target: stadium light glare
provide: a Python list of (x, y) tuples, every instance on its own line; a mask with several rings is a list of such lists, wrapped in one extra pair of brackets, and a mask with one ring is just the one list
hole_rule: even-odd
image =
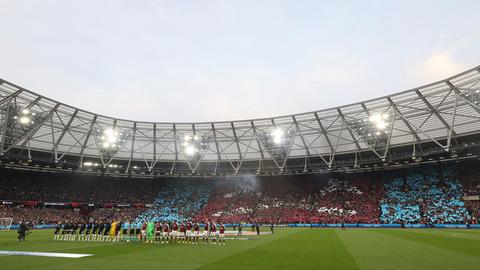
[(102, 136), (107, 142), (112, 143), (117, 142), (119, 139), (119, 133), (116, 131), (112, 129), (107, 129), (105, 130), (104, 131), (104, 136)]
[(372, 122), (375, 127), (379, 130), (384, 130), (388, 125), (389, 124), (385, 121), (390, 117), (386, 114), (374, 114), (369, 117), (369, 121)]
[(25, 125), (29, 124), (30, 122), (31, 124), (30, 118), (26, 116), (23, 116), (19, 118), (19, 120), (20, 124)]
[(206, 136), (202, 136), (194, 134), (195, 135), (184, 135), (177, 138), (181, 141), (180, 142), (181, 150), (187, 158), (188, 159), (196, 159), (201, 157), (203, 152), (207, 149), (208, 145), (208, 141), (210, 137)]
[(35, 117), (35, 113), (33, 113), (28, 109), (22, 109), (18, 115), (14, 116), (14, 120), (15, 118), (21, 125), (25, 126), (29, 125), (34, 124), (33, 117), (34, 115)]
[(197, 152), (195, 148), (196, 147), (194, 147), (190, 145), (186, 147), (185, 150), (186, 155), (191, 156), (192, 156)]
[(271, 133), (271, 134), (273, 142), (278, 145), (278, 144), (282, 143), (282, 142), (284, 138), (284, 131), (278, 128)]
[(85, 162), (82, 164), (87, 167), (98, 167), (99, 165), (98, 163), (94, 163), (89, 161)]
[(106, 128), (108, 129), (101, 130), (97, 130), (97, 137), (99, 141), (99, 145), (105, 150), (109, 150), (110, 151), (115, 150), (126, 141), (128, 134), (126, 134), (119, 132), (113, 128)]

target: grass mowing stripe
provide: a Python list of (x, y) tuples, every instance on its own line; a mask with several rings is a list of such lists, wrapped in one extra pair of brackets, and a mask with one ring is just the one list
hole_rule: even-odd
[(454, 237), (456, 238), (461, 237), (473, 240), (475, 240), (479, 241), (480, 239), (480, 234), (471, 231), (463, 230), (453, 230), (435, 229), (431, 229), (427, 230), (423, 229), (410, 229), (408, 230), (416, 233), (420, 233), (432, 235), (437, 235), (447, 237)]
[[(476, 237), (477, 234), (464, 230), (435, 230), (349, 229), (343, 231), (336, 229), (304, 229), (285, 228), (277, 230), (275, 234), (256, 237), (251, 237), (255, 240), (241, 241), (237, 240), (227, 241), (227, 246), (201, 245), (172, 245), (129, 243), (122, 244), (52, 241), (52, 231), (36, 231), (24, 242), (16, 242), (16, 232), (0, 232), (0, 249), (42, 251), (63, 249), (75, 250), (75, 253), (91, 253), (95, 256), (75, 260), (59, 258), (6, 256), (0, 258), (0, 270), (16, 269), (55, 270), (66, 269), (70, 270), (135, 269), (149, 270), (154, 269), (168, 269), (189, 270), (198, 268), (211, 270), (218, 269), (342, 269), (384, 270), (389, 269), (414, 269), (431, 270), (454, 269), (470, 270), (477, 269), (480, 264), (480, 257), (465, 254), (427, 243), (423, 239), (441, 239), (447, 246), (451, 240), (468, 249), (478, 250), (479, 241), (453, 235), (460, 234), (467, 237)], [(421, 241), (409, 240), (415, 232), (422, 237)]]
[[(383, 270), (387, 269), (400, 270), (407, 269), (418, 270), (441, 269), (456, 270), (454, 269), (469, 270), (477, 269), (480, 262), (478, 258), (462, 254), (434, 246), (429, 245), (419, 242), (411, 241), (399, 237), (391, 236), (392, 229), (374, 229), (370, 230), (360, 229), (352, 229), (344, 231), (338, 232), (339, 237), (340, 237), (359, 267), (366, 270)], [(405, 230), (398, 232), (405, 233)]]
[[(275, 238), (267, 242), (263, 242), (260, 246), (259, 245), (253, 246), (248, 250), (243, 250), (227, 257), (221, 258), (209, 263), (208, 265), (213, 265), (219, 262), (220, 261), (225, 260), (231, 257), (239, 255), (241, 253), (247, 252), (251, 249), (266, 245), (272, 242), (278, 241), (286, 237), (300, 232), (306, 229), (303, 228), (298, 228), (294, 230), (278, 230)], [(202, 266), (195, 269), (201, 269), (207, 267), (204, 265)], [(279, 238), (279, 234), (278, 232), (280, 232), (280, 237), (282, 238)]]
[(16, 250), (22, 247), (28, 250), (44, 251), (48, 248), (62, 246), (66, 248), (74, 247), (76, 252), (86, 252), (95, 254), (95, 256), (75, 261), (67, 261), (56, 258), (45, 258), (41, 260), (31, 257), (22, 260), (12, 257), (3, 259), (1, 269), (67, 269), (71, 270), (82, 269), (114, 269), (118, 270), (125, 269), (193, 269), (217, 260), (268, 242), (295, 233), (300, 230), (279, 229), (274, 235), (266, 235), (249, 237), (254, 240), (235, 240), (227, 241), (227, 246), (203, 245), (163, 245), (159, 244), (127, 243), (119, 245), (88, 247), (88, 243), (82, 247), (80, 242), (60, 242), (51, 240), (51, 232), (45, 231), (37, 231), (28, 241), (19, 243), (15, 241), (15, 233), (5, 234), (0, 234), (0, 249), (3, 243), (8, 244), (10, 248)]
[[(419, 230), (378, 230), (376, 232), (388, 235), (390, 236), (420, 243), (433, 246), (451, 251), (456, 252), (463, 254), (480, 258), (480, 249), (476, 248), (471, 248), (479, 245), (480, 243), (477, 239), (471, 239), (463, 237), (456, 237), (450, 234), (452, 232), (447, 232), (439, 234), (426, 233)], [(441, 230), (436, 230), (434, 231), (441, 232)], [(462, 232), (461, 230), (456, 233)]]
[(344, 246), (339, 239), (334, 230), (328, 230), (306, 229), (288, 236), (251, 249), (223, 259), (213, 262), (198, 269), (340, 269), (344, 270), (353, 269), (359, 269)]

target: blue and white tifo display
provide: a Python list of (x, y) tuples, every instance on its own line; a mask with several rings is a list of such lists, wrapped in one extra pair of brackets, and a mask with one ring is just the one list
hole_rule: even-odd
[[(244, 176), (231, 178), (203, 179), (194, 178), (153, 180), (149, 179), (121, 179), (102, 177), (86, 179), (79, 175), (66, 178), (61, 175), (50, 175), (47, 179), (41, 173), (1, 169), (0, 178), (2, 182), (0, 216), (12, 218), (14, 230), (20, 221), (28, 222), (38, 228), (60, 223), (72, 223), (78, 227), (86, 224), (119, 222), (123, 224), (143, 224), (147, 222), (177, 224), (189, 221), (202, 224), (209, 222), (237, 227), (241, 224), (280, 225), (311, 227), (336, 227), (342, 224), (347, 227), (464, 228), (475, 228), (480, 214), (480, 173), (476, 169), (480, 164), (478, 160), (427, 165), (395, 170), (352, 173), (337, 173), (275, 177)], [(5, 229), (9, 225), (0, 225)]]

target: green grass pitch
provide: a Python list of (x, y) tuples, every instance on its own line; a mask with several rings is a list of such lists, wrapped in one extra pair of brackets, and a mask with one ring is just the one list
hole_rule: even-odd
[(275, 234), (250, 237), (250, 241), (233, 239), (227, 242), (227, 246), (201, 245), (194, 246), (181, 244), (171, 245), (131, 243), (79, 242), (52, 241), (52, 230), (36, 230), (28, 237), (26, 242), (15, 242), (16, 232), (0, 232), (0, 250), (57, 252), (94, 254), (94, 256), (77, 259), (0, 255), (0, 270), (49, 269), (90, 270), (113, 269), (139, 269), (143, 270), (154, 269), (225, 269), (229, 270), (240, 269), (360, 269), (368, 270), (375, 269), (450, 269), (480, 269), (480, 231), (420, 229), (349, 229), (344, 231), (336, 229), (295, 229), (285, 228), (276, 230)]

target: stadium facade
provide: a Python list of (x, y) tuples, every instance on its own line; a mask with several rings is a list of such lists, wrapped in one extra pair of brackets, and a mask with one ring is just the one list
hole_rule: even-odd
[(4, 80), (0, 79), (0, 150), (2, 167), (18, 169), (77, 172), (118, 176), (152, 177), (161, 176), (199, 176), (203, 177), (252, 174), (267, 175), (292, 174), (305, 174), (343, 170), (360, 171), (401, 167), (421, 163), (457, 159), (478, 159), (480, 136), (480, 66), (443, 80), (409, 90), (374, 99), (338, 107), (311, 112), (268, 118), (232, 121), (185, 123), (150, 122), (125, 120), (89, 112), (48, 98)]

